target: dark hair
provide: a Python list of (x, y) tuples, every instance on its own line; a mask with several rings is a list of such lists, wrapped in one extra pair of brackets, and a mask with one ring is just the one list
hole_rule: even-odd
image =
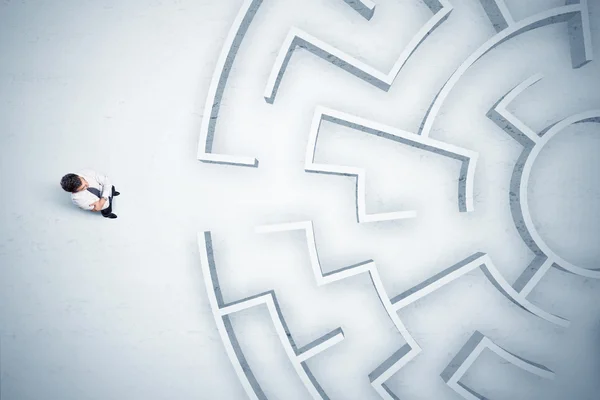
[(80, 187), (82, 183), (78, 175), (71, 173), (69, 173), (62, 177), (61, 181), (60, 182), (62, 188), (66, 191), (71, 193), (76, 192), (79, 187)]

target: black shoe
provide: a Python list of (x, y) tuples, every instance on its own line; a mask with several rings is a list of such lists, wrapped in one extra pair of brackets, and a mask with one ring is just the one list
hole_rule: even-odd
[(115, 219), (117, 218), (117, 215), (113, 213), (103, 216), (106, 218)]
[(116, 191), (113, 193), (113, 197), (114, 195), (115, 197), (120, 195), (120, 192)]

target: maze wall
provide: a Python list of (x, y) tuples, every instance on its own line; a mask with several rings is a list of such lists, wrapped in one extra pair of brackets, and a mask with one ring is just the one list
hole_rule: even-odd
[[(198, 232), (199, 262), (220, 340), (240, 384), (249, 399), (450, 399), (455, 398), (594, 399), (598, 396), (572, 379), (580, 368), (593, 368), (600, 375), (599, 332), (587, 345), (596, 350), (595, 363), (583, 362), (568, 330), (586, 330), (581, 321), (599, 317), (586, 305), (599, 291), (600, 266), (597, 249), (578, 250), (584, 262), (560, 253), (545, 239), (544, 223), (536, 222), (532, 189), (536, 181), (538, 157), (561, 136), (585, 127), (578, 135), (598, 134), (600, 103), (587, 108), (556, 90), (561, 79), (574, 80), (571, 95), (584, 97), (597, 46), (592, 40), (592, 26), (600, 22), (590, 11), (590, 0), (568, 0), (565, 4), (486, 0), (462, 2), (427, 0), (393, 1), (323, 0), (292, 18), (283, 9), (304, 6), (257, 0), (244, 0), (217, 58), (200, 128), (198, 158), (210, 169), (256, 169), (258, 200), (244, 209), (253, 215), (232, 229)], [(580, 282), (594, 282), (577, 309), (556, 306), (559, 299), (577, 298)], [(462, 25), (472, 44), (459, 49), (453, 37)], [(340, 184), (348, 198), (327, 199), (327, 186)], [(360, 35), (383, 24), (369, 51)], [(592, 219), (599, 216), (589, 197), (580, 199)], [(292, 185), (303, 186), (302, 193), (285, 194)], [(564, 235), (595, 235), (570, 228)], [(267, 131), (273, 146), (255, 131)], [(285, 147), (280, 140), (287, 135), (294, 136)]]

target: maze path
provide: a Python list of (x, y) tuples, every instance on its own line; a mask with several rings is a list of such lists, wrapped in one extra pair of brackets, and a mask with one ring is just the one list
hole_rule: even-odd
[(477, 330), (466, 343), (442, 373), (441, 376), (448, 386), (464, 399), (471, 400), (486, 400), (486, 398), (460, 382), (460, 380), (484, 350), (488, 349), (506, 361), (526, 371), (546, 379), (554, 379), (555, 373), (544, 366), (524, 359), (504, 349), (496, 344)]
[(426, 4), (435, 15), (421, 28), (408, 44), (392, 67), (390, 71), (386, 73), (380, 71), (366, 64), (307, 33), (295, 27), (291, 28), (281, 47), (270, 74), (264, 93), (265, 100), (269, 103), (273, 103), (289, 62), (296, 48), (302, 48), (343, 69), (361, 79), (381, 89), (386, 91), (390, 88), (401, 69), (418, 47), (451, 13), (453, 7), (445, 0), (424, 0)]
[(416, 217), (416, 211), (402, 211), (386, 213), (372, 214), (366, 214), (366, 195), (365, 191), (366, 171), (361, 168), (315, 163), (314, 158), (321, 121), (328, 121), (381, 137), (457, 160), (462, 164), (458, 181), (458, 197), (459, 211), (464, 212), (473, 211), (473, 183), (478, 153), (469, 150), (404, 131), (339, 111), (320, 106), (316, 110), (312, 120), (305, 160), (305, 171), (310, 172), (350, 176), (357, 177), (356, 192), (356, 214), (358, 223), (412, 218)]
[[(400, 70), (412, 54), (428, 35), (447, 18), (452, 9), (451, 5), (444, 0), (425, 0), (426, 4), (435, 14), (421, 29), (409, 43), (388, 74), (384, 74), (296, 28), (291, 29), (277, 58), (267, 85), (265, 98), (268, 102), (272, 103), (290, 57), (296, 46), (303, 47), (366, 80), (372, 83), (381, 85), (382, 89), (388, 90)], [(201, 127), (197, 158), (202, 162), (243, 166), (258, 167), (258, 160), (254, 158), (213, 153), (212, 148), (220, 106), (231, 68), (235, 60), (237, 52), (254, 16), (262, 3), (262, 0), (245, 0), (232, 25), (222, 49), (213, 74), (206, 101)], [(344, 0), (367, 19), (371, 18), (375, 5), (368, 0)], [(287, 42), (288, 51), (284, 51)]]
[(547, 257), (554, 266), (571, 273), (585, 277), (600, 279), (600, 269), (588, 269), (577, 266), (565, 260), (553, 251), (540, 236), (534, 224), (529, 210), (527, 189), (532, 167), (537, 157), (545, 145), (557, 134), (569, 126), (574, 124), (591, 122), (600, 123), (600, 110), (592, 110), (567, 117), (543, 130), (540, 134), (541, 138), (535, 145), (529, 148), (525, 148), (515, 166), (510, 188), (511, 196), (511, 209), (515, 225), (528, 247), (539, 257)]
[[(582, 0), (575, 4), (575, 0), (568, 0), (568, 5), (559, 7), (539, 13), (516, 23), (506, 18), (507, 28), (500, 31), (481, 46), (465, 60), (451, 76), (434, 99), (424, 118), (420, 128), (420, 134), (426, 137), (430, 135), (435, 120), (450, 93), (470, 67), (491, 50), (506, 41), (528, 31), (551, 24), (568, 21), (568, 26), (573, 67), (578, 68), (592, 60), (591, 34), (590, 30), (587, 0)], [(495, 16), (492, 21), (496, 20)], [(484, 3), (489, 3), (485, 0)]]
[(487, 116), (513, 138), (524, 146), (530, 146), (539, 140), (539, 136), (529, 127), (525, 124), (512, 113), (508, 109), (509, 104), (521, 94), (525, 90), (539, 81), (543, 78), (543, 74), (536, 74), (516, 86), (499, 100), (488, 113)]
[(369, 379), (374, 389), (383, 399), (390, 400), (398, 399), (385, 383), (391, 377), (407, 363), (419, 354), (421, 349), (397, 315), (387, 295), (376, 266), (372, 259), (324, 274), (319, 260), (312, 221), (305, 221), (294, 223), (268, 225), (256, 228), (258, 233), (267, 233), (300, 230), (305, 231), (311, 266), (317, 285), (321, 286), (364, 273), (368, 273), (375, 288), (377, 294), (386, 312), (398, 331), (407, 343), (369, 374)]
[[(212, 248), (212, 239), (209, 231), (198, 235), (201, 265), (207, 292), (214, 317), (228, 356), (245, 391), (250, 399), (267, 399), (244, 356), (228, 316), (233, 313), (255, 306), (266, 305), (281, 342), (290, 360), (303, 384), (314, 399), (328, 399), (326, 394), (312, 374), (305, 362), (310, 358), (343, 340), (344, 336), (342, 329), (337, 328), (300, 349), (297, 349), (279, 308), (274, 290), (252, 296), (227, 304), (223, 301)], [(384, 399), (392, 400), (397, 398), (385, 384), (389, 378), (419, 353), (421, 349), (400, 320), (392, 307), (374, 262), (370, 260), (323, 275), (318, 258), (312, 222), (303, 222), (259, 227), (256, 232), (264, 233), (305, 229), (311, 263), (317, 284), (321, 286), (364, 273), (368, 273), (380, 300), (391, 320), (406, 342), (402, 348), (393, 354), (369, 375), (370, 381), (376, 392)]]
[(483, 253), (477, 253), (429, 278), (423, 282), (392, 298), (391, 302), (395, 309), (398, 310), (418, 300), (471, 271), (480, 267), (488, 279), (496, 289), (512, 302), (532, 314), (549, 322), (565, 327), (569, 326), (569, 321), (545, 311), (536, 306), (527, 300), (523, 294), (517, 292), (504, 278), (487, 254)]
[(250, 399), (267, 400), (266, 396), (245, 358), (243, 351), (238, 342), (228, 315), (253, 307), (265, 305), (266, 306), (279, 338), (289, 359), (300, 379), (313, 399), (329, 399), (310, 371), (306, 364), (307, 360), (343, 340), (344, 336), (340, 327), (324, 335), (299, 350), (296, 346), (282, 314), (274, 290), (252, 296), (227, 304), (223, 301), (213, 254), (211, 232), (205, 232), (198, 236), (202, 270), (211, 307), (220, 335), (228, 356), (245, 391)]
[(212, 148), (219, 111), (229, 74), (242, 41), (260, 5), (263, 0), (245, 0), (238, 13), (227, 36), (218, 59), (208, 92), (201, 127), (197, 158), (203, 162), (210, 163), (257, 167), (259, 161), (255, 158), (226, 155), (213, 153)]
[[(257, 233), (269, 233), (301, 230), (305, 233), (311, 267), (317, 286), (322, 286), (364, 273), (368, 273), (383, 307), (406, 343), (368, 375), (369, 379), (375, 391), (384, 399), (390, 400), (399, 399), (386, 384), (391, 377), (421, 352), (421, 348), (398, 317), (397, 312), (404, 307), (418, 300), (476, 268), (480, 268), (493, 285), (507, 298), (525, 310), (543, 319), (561, 326), (568, 326), (569, 322), (561, 318), (546, 312), (526, 300), (525, 296), (515, 291), (504, 279), (487, 255), (482, 253), (477, 253), (447, 269), (418, 285), (391, 299), (387, 295), (376, 266), (372, 259), (324, 274), (318, 255), (312, 220), (292, 223), (266, 225), (255, 228)], [(241, 350), (228, 317), (231, 314), (252, 307), (266, 305), (281, 342), (301, 381), (314, 399), (328, 399), (327, 395), (309, 369), (305, 362), (312, 357), (340, 342), (345, 336), (340, 326), (300, 349), (297, 348), (279, 307), (274, 290), (245, 298), (225, 305), (222, 298), (215, 265), (210, 232), (204, 232), (198, 238), (203, 273), (214, 316), (231, 362), (249, 397), (253, 399), (266, 399), (264, 394)], [(462, 374), (455, 375), (457, 385)]]
[(514, 167), (510, 188), (510, 197), (511, 211), (516, 228), (527, 245), (536, 256), (534, 260), (516, 280), (514, 288), (526, 296), (534, 288), (551, 266), (553, 266), (577, 275), (600, 279), (600, 269), (588, 269), (576, 266), (557, 255), (545, 242), (539, 234), (534, 224), (529, 210), (527, 189), (532, 167), (537, 157), (546, 144), (558, 133), (573, 124), (589, 122), (600, 122), (600, 110), (592, 110), (565, 118), (551, 125), (538, 134), (507, 110), (508, 105), (522, 92), (539, 81), (544, 77), (540, 74), (536, 74), (522, 82), (502, 97), (488, 113), (488, 117), (523, 146), (523, 151)]

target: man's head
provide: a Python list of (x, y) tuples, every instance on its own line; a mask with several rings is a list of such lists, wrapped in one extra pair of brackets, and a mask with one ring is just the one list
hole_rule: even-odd
[(88, 189), (88, 184), (86, 180), (78, 175), (70, 173), (62, 177), (61, 182), (60, 181), (61, 186), (65, 191), (73, 193)]

